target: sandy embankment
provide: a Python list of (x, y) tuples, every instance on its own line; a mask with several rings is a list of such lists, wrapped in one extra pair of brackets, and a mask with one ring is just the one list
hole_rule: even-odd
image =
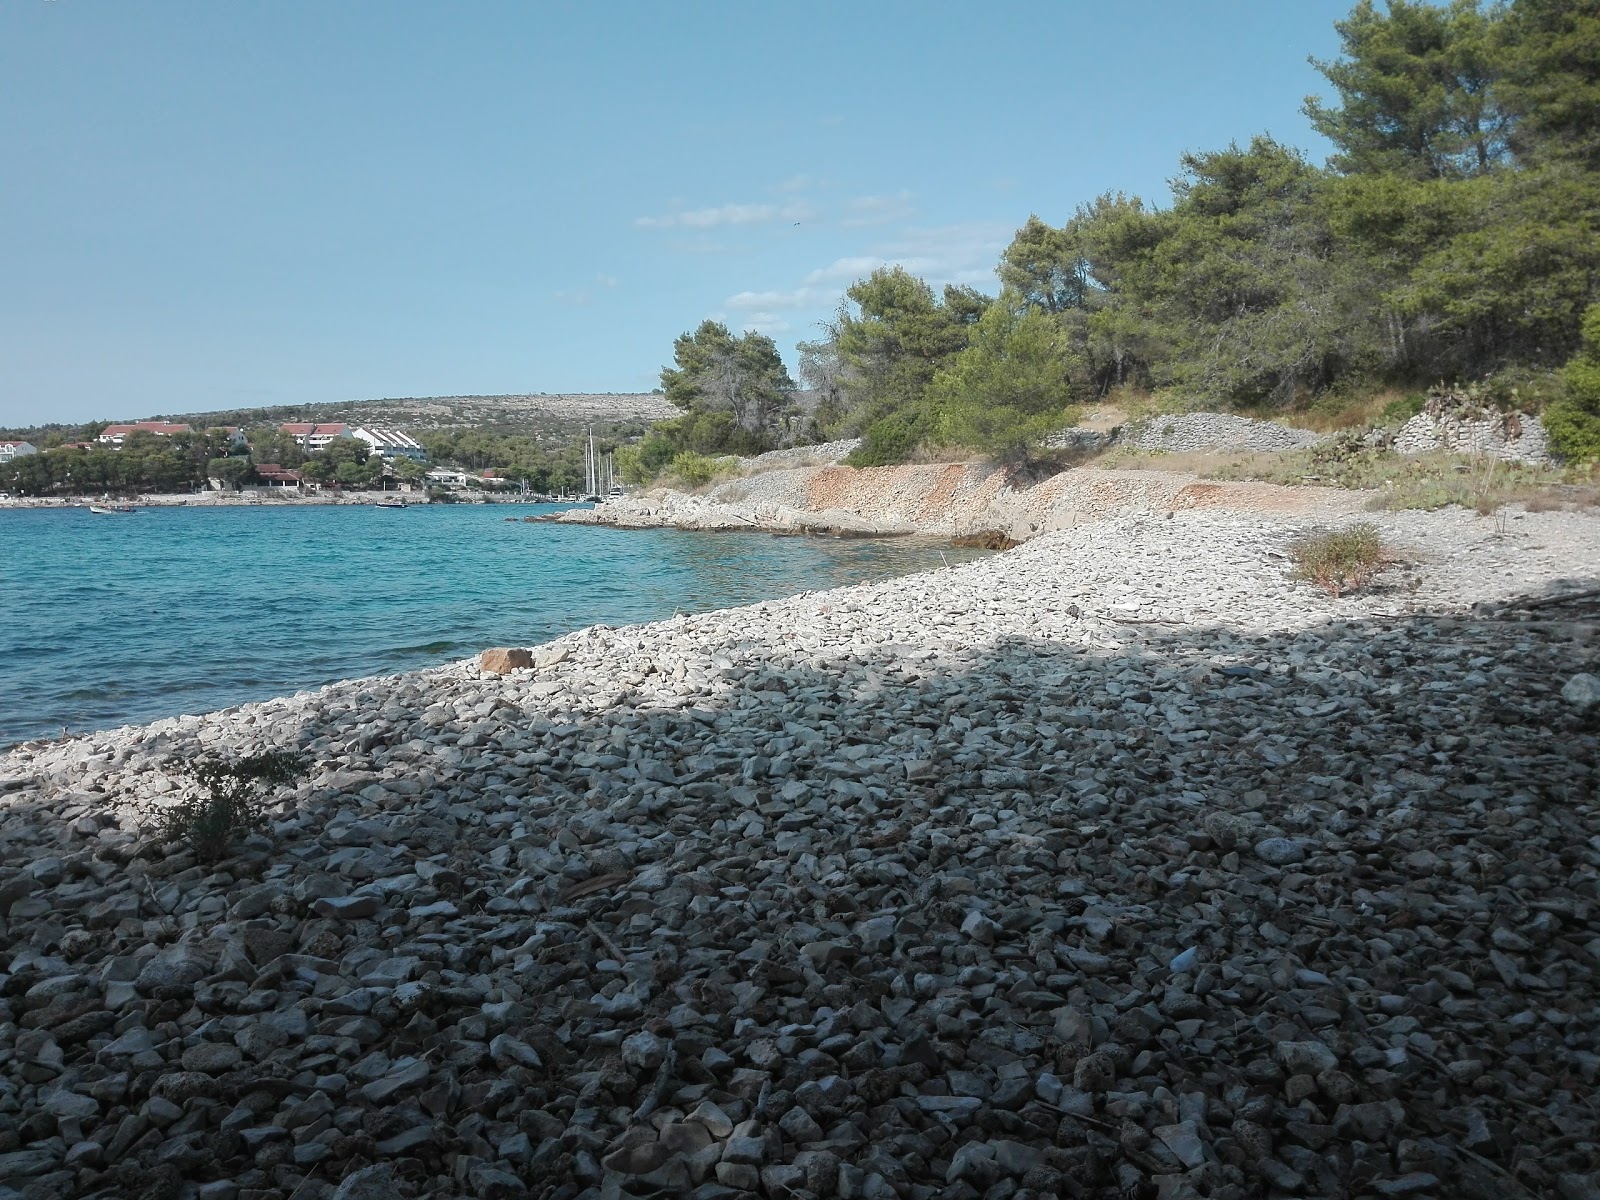
[[(152, 1195), (344, 1197), (840, 1196), (865, 1200), (1043, 1196), (1498, 1195), (1588, 1195), (1596, 1185), (1600, 867), (1596, 725), (1559, 694), (1574, 671), (1597, 670), (1594, 626), (1547, 607), (1526, 623), (1472, 614), (1474, 602), (1594, 586), (1600, 521), (1557, 512), (1497, 522), (1458, 512), (1375, 516), (1412, 560), (1369, 593), (1333, 601), (1290, 579), (1283, 551), (1305, 516), (1211, 509), (1113, 517), (949, 570), (642, 626), (583, 630), (540, 649), (536, 669), (489, 677), (468, 663), (21, 749), (0, 759), (0, 1187), (31, 1195)], [(134, 809), (181, 795), (192, 756), (300, 747), (312, 772), (278, 796), (272, 824), (216, 869), (142, 834)]]

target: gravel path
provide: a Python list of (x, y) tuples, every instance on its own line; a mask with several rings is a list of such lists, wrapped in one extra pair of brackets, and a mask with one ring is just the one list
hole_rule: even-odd
[[(626, 629), (591, 628), (538, 648), (536, 668), (498, 677), (465, 663), (11, 752), (0, 772), (0, 1196), (262, 1198), (743, 1196), (1001, 1200), (1068, 1197), (1590, 1197), (1600, 1185), (1596, 976), (1600, 939), (1596, 721), (1559, 694), (1572, 673), (1598, 670), (1592, 622), (1494, 619), (1473, 604), (1596, 585), (1600, 521), (1552, 512), (1497, 525), (1462, 512), (1375, 517), (1409, 557), (1370, 593), (1332, 600), (1289, 578), (1285, 549), (1308, 518), (1197, 510), (1109, 519), (946, 571)], [(316, 764), (260, 835), (215, 869), (140, 833), (132, 807), (180, 796), (189, 756), (302, 747)]]

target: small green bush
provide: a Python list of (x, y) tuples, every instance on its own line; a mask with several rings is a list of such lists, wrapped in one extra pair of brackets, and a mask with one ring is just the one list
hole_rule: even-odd
[(1564, 395), (1562, 399), (1548, 406), (1543, 416), (1551, 447), (1560, 457), (1571, 463), (1600, 462), (1600, 303), (1586, 310), (1582, 326), (1583, 334), (1582, 348), (1569, 362), (1563, 372)]
[(862, 432), (862, 443), (844, 461), (846, 465), (857, 467), (893, 465), (907, 461), (921, 443), (928, 432), (928, 420), (924, 414), (899, 411), (870, 422)]
[(1547, 407), (1542, 416), (1552, 450), (1563, 460), (1572, 464), (1600, 462), (1600, 413), (1592, 411), (1575, 399), (1564, 399)]
[(729, 474), (735, 469), (737, 460), (732, 458), (715, 458), (692, 451), (684, 451), (677, 454), (671, 461), (669, 469), (682, 483), (692, 487), (704, 486), (719, 476)]
[(1312, 534), (1298, 540), (1291, 548), (1291, 555), (1296, 565), (1298, 577), (1313, 583), (1335, 597), (1346, 591), (1363, 586), (1394, 561), (1394, 556), (1384, 544), (1377, 527), (1369, 523), (1361, 523), (1342, 530)]
[(200, 861), (213, 863), (224, 857), (235, 840), (264, 827), (267, 819), (265, 797), (275, 788), (298, 777), (304, 769), (304, 758), (291, 752), (271, 751), (231, 761), (212, 757), (197, 760), (187, 769), (199, 794), (172, 806), (149, 807), (145, 810), (146, 830), (166, 842), (187, 841)]

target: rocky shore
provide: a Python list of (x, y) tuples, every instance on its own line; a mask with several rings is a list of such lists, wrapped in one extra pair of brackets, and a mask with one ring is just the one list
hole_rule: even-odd
[[(1318, 515), (1192, 507), (1107, 518), (950, 570), (633, 628), (590, 628), (533, 650), (531, 667), (499, 675), (472, 662), (10, 751), (0, 772), (0, 1197), (197, 1197), (206, 1200), (680, 1196), (972, 1200), (1066, 1197), (1588, 1197), (1600, 1194), (1597, 717), (1580, 675), (1595, 673), (1600, 520), (1541, 512), (1499, 522), (1456, 511), (1375, 516), (1404, 559), (1367, 592), (1334, 600), (1291, 578), (1286, 547)], [(147, 834), (136, 813), (181, 798), (192, 759), (281, 748), (309, 755), (310, 774), (276, 794), (271, 825), (214, 867)]]

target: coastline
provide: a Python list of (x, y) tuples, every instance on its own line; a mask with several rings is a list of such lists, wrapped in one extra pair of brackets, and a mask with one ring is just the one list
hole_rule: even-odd
[[(534, 669), (489, 676), (472, 661), (30, 747), (0, 757), (0, 889), (9, 944), (0, 1085), (66, 1133), (12, 1153), (17, 1174), (85, 1189), (141, 1172), (132, 1143), (239, 1187), (330, 1186), (354, 1170), (394, 1168), (422, 1187), (448, 1190), (460, 1139), (492, 1133), (467, 1169), (481, 1192), (499, 1177), (597, 1187), (609, 1176), (650, 1188), (861, 1189), (963, 1178), (1031, 1177), (1046, 1192), (1079, 1169), (1099, 1125), (1138, 1129), (1143, 1178), (1174, 1174), (1296, 1191), (1318, 1186), (1304, 1138), (1341, 1151), (1358, 1140), (1396, 1152), (1443, 1087), (1468, 1110), (1488, 1095), (1552, 1107), (1561, 1126), (1521, 1131), (1560, 1163), (1559, 1136), (1596, 1133), (1594, 1113), (1533, 1081), (1600, 1065), (1563, 1057), (1562, 1039), (1507, 1043), (1484, 1032), (1518, 1013), (1561, 1009), (1567, 1037), (1594, 1037), (1600, 1017), (1563, 1001), (1594, 992), (1594, 965), (1567, 950), (1600, 936), (1586, 839), (1600, 835), (1594, 810), (1561, 797), (1593, 776), (1596, 736), (1559, 698), (1561, 679), (1596, 662), (1593, 620), (1497, 620), (1473, 606), (1576, 587), (1600, 560), (1600, 520), (1578, 513), (1531, 513), (1498, 523), (1460, 511), (1371, 515), (1408, 559), (1369, 592), (1333, 600), (1290, 578), (1284, 548), (1324, 514), (1209, 509), (1135, 513), (1036, 535), (1020, 549), (945, 570), (621, 629), (594, 626), (538, 647)], [(136, 809), (180, 795), (185, 758), (282, 747), (312, 755), (309, 777), (279, 794), (274, 822), (218, 874), (141, 835)], [(289, 1130), (307, 1104), (331, 1114), (310, 1155), (264, 1157), (222, 1119), (265, 1077), (279, 1081), (254, 1121)], [(1452, 1178), (1485, 1170), (1442, 1140)], [(485, 1110), (492, 1078), (515, 1085)], [(1241, 1154), (1251, 1136), (1281, 1149)]]
[[(380, 500), (403, 500), (407, 507), (422, 507), (434, 503), (425, 494), (385, 493), (334, 494), (326, 493), (298, 496), (249, 496), (225, 493), (175, 494), (147, 494), (109, 502), (131, 504), (137, 507), (275, 507), (340, 506), (376, 506)], [(87, 508), (107, 501), (82, 497), (18, 497), (0, 501), (0, 510), (20, 509)], [(469, 504), (543, 504), (560, 502), (508, 495), (504, 496), (460, 498), (448, 503)]]

